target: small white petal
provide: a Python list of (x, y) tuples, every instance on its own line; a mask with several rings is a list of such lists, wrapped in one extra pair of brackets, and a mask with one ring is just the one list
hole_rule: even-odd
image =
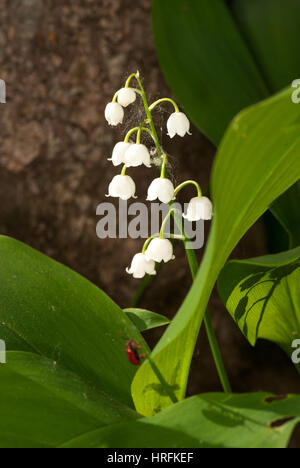
[(122, 88), (119, 92), (117, 99), (119, 104), (123, 106), (124, 107), (126, 107), (136, 101), (136, 94), (134, 90), (130, 88)]
[(123, 122), (124, 116), (124, 112), (123, 107), (119, 104), (114, 102), (110, 102), (112, 103), (107, 104), (105, 111), (105, 117), (109, 125), (115, 126)]
[(128, 274), (132, 274), (134, 278), (139, 279), (137, 278), (142, 278), (147, 274), (152, 275), (156, 275), (155, 264), (156, 263), (152, 260), (147, 260), (145, 255), (141, 253), (134, 255), (130, 268), (127, 268), (126, 271)]
[(148, 194), (147, 199), (148, 201), (152, 201), (158, 199), (163, 203), (167, 204), (171, 202), (174, 198), (174, 193), (175, 189), (173, 184), (172, 183), (169, 179), (162, 178), (158, 178), (153, 180), (148, 189)]
[(124, 156), (126, 166), (129, 167), (135, 167), (139, 166), (143, 164), (147, 167), (151, 167), (151, 160), (149, 151), (145, 145), (141, 144), (131, 144), (127, 151), (125, 153), (125, 158)]
[(132, 197), (135, 197), (135, 192), (136, 188), (135, 184), (133, 180), (130, 176), (124, 175), (118, 175), (114, 177), (109, 186), (109, 191), (108, 196), (120, 198), (123, 200), (127, 200)]
[(112, 158), (108, 160), (112, 162), (114, 166), (117, 166), (121, 164), (125, 164), (125, 154), (128, 149), (131, 145), (131, 143), (123, 142), (118, 142), (113, 149)]
[(187, 134), (186, 133), (190, 134), (189, 129), (190, 131), (190, 123), (187, 117), (184, 113), (180, 112), (174, 112), (169, 118), (167, 123), (168, 133), (168, 134), (172, 139), (176, 134), (182, 137), (183, 137)]
[(173, 254), (173, 246), (171, 242), (167, 239), (154, 238), (150, 243), (145, 253), (145, 256), (147, 260), (152, 260), (156, 262), (160, 262), (164, 261), (165, 263), (175, 258)]
[(187, 214), (183, 215), (184, 218), (190, 221), (211, 220), (213, 216), (213, 206), (211, 201), (206, 197), (196, 197), (191, 199), (188, 206), (187, 210)]

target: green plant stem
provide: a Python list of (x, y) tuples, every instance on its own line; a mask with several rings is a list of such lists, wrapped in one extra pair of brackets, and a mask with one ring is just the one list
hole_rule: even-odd
[(147, 118), (153, 135), (153, 137), (158, 155), (160, 158), (162, 154), (160, 146), (159, 140), (153, 120), (146, 95), (139, 76), (139, 72), (137, 72), (135, 76), (137, 80), (140, 87), (143, 102)]
[(127, 143), (129, 142), (130, 137), (132, 134), (141, 130), (142, 131), (149, 133), (149, 135), (153, 138), (152, 132), (148, 128), (144, 127), (140, 126), (142, 127), (136, 127), (129, 130), (125, 137), (124, 142)]
[[(207, 310), (204, 319), (205, 326), (210, 346), (219, 377), (222, 384), (223, 389), (225, 393), (232, 393), (231, 387), (225, 368), (221, 354), (212, 324), (210, 313), (208, 309)], [(198, 268), (198, 264), (194, 250), (186, 249), (186, 252), (193, 280), (195, 279), (197, 272)]]
[(136, 73), (132, 73), (128, 78), (125, 84), (125, 88), (128, 88), (132, 79), (135, 78), (136, 78)]
[(155, 102), (149, 107), (150, 111), (151, 111), (158, 105), (164, 102), (168, 102), (172, 103), (172, 104), (174, 108), (176, 113), (180, 113), (179, 108), (176, 102), (173, 100), (169, 98), (164, 98), (160, 99)]
[[(231, 387), (226, 371), (221, 354), (212, 324), (209, 310), (207, 309), (204, 319), (205, 326), (210, 346), (216, 367), (223, 389), (225, 393), (232, 393)], [(172, 214), (173, 214), (175, 222), (186, 240), (184, 242), (186, 254), (188, 261), (193, 281), (195, 280), (197, 273), (199, 267), (195, 252), (194, 250), (187, 247), (187, 246), (190, 241), (187, 237), (184, 231), (181, 220), (180, 220), (177, 212), (173, 210)]]
[(168, 212), (168, 213), (164, 219), (162, 223), (161, 228), (159, 235), (159, 238), (162, 239), (164, 238), (164, 233), (166, 225), (170, 217), (173, 213), (176, 210), (172, 209)]
[(146, 275), (141, 282), (135, 293), (135, 294), (130, 303), (130, 308), (136, 308), (139, 304), (147, 288), (152, 281), (154, 277), (150, 275)]
[(163, 154), (162, 159), (163, 163), (162, 161), (161, 172), (161, 177), (162, 179), (166, 178), (166, 168), (167, 158), (166, 154)]
[(187, 186), (192, 184), (193, 185), (197, 188), (198, 196), (199, 197), (203, 196), (202, 195), (202, 192), (200, 186), (197, 182), (192, 180), (189, 180), (184, 182), (177, 187), (174, 192), (174, 196), (176, 197), (181, 190)]
[(147, 239), (144, 244), (142, 250), (143, 255), (146, 251), (148, 246), (153, 239), (158, 237), (157, 235), (153, 235)]
[(231, 385), (226, 371), (220, 350), (218, 344), (213, 327), (209, 310), (207, 309), (204, 317), (204, 321), (209, 342), (212, 353), (217, 370), (223, 389), (225, 393), (232, 393)]

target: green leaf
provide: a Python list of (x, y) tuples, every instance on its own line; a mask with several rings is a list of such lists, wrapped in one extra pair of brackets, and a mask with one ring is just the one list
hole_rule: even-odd
[(282, 225), (288, 233), (289, 237), (289, 247), (292, 248), (296, 247), (300, 245), (300, 226), (299, 217), (300, 195), (300, 181), (299, 181), (294, 185), (278, 199), (272, 204), (271, 209), (273, 214), (278, 220)]
[(256, 394), (230, 395), (216, 394), (205, 394), (190, 398), (171, 407), (157, 415), (150, 418), (140, 419), (135, 422), (117, 424), (100, 429), (73, 440), (63, 446), (70, 448), (193, 448), (284, 448), (288, 443), (293, 430), (300, 419), (300, 396), (290, 396), (285, 399), (277, 401), (278, 399), (269, 394), (258, 393)]
[(300, 247), (293, 250), (275, 255), (240, 261), (231, 261), (223, 268), (218, 281), (220, 295), (226, 307), (246, 337), (253, 346), (260, 337), (277, 343), (291, 357), (293, 351), (292, 344), (294, 340), (300, 338)]
[(180, 102), (199, 129), (209, 137), (214, 143), (218, 144), (232, 118), (242, 109), (285, 87), (300, 75), (298, 43), (298, 37), (300, 25), (300, 4), (298, 0), (286, 0), (284, 4), (284, 14), (282, 14), (282, 0), (233, 0), (230, 10), (223, 1), (217, 0), (191, 2), (187, 0), (153, 0), (153, 27), (157, 53), (162, 69), (171, 88)]
[(87, 384), (125, 404), (132, 406), (130, 387), (136, 369), (128, 361), (125, 351), (126, 341), (130, 338), (135, 339), (141, 344), (145, 346), (143, 339), (134, 326), (124, 313), (113, 301), (94, 285), (76, 273), (16, 240), (0, 236), (0, 338), (5, 340), (9, 351), (17, 350), (30, 351), (48, 358), (59, 366), (74, 373)]
[(299, 55), (298, 40), (300, 25), (300, 4), (298, 0), (276, 0), (233, 0), (232, 7), (235, 18), (252, 54), (261, 71), (261, 73), (271, 92), (276, 92), (288, 85), (295, 79), (300, 77)]
[(141, 309), (133, 308), (123, 309), (127, 316), (137, 328), (141, 332), (169, 324), (170, 320), (162, 315), (147, 310)]
[(109, 424), (114, 424), (135, 419), (139, 416), (132, 410), (105, 394), (86, 384), (77, 376), (63, 368), (56, 362), (33, 353), (12, 351), (7, 353), (7, 364), (0, 366), (0, 448), (29, 448), (56, 447), (76, 437)]
[(219, 0), (198, 0), (193, 2), (186, 0), (153, 0), (153, 25), (157, 54), (163, 71), (172, 90), (183, 107), (193, 121), (214, 143), (218, 144), (232, 118), (242, 109), (268, 96), (268, 91), (257, 67), (233, 19), (224, 2)]
[[(232, 0), (230, 9), (226, 6), (225, 1), (215, 0), (198, 0), (193, 2), (186, 0), (153, 0), (153, 27), (157, 53), (163, 72), (172, 90), (189, 116), (202, 132), (218, 145), (225, 130), (234, 116), (245, 107), (258, 101), (292, 83), (294, 79), (300, 78), (298, 39), (300, 27), (300, 0), (285, 0), (283, 14), (283, 0)], [(271, 210), (283, 225), (286, 226), (286, 215), (282, 220), (281, 215), (286, 206), (284, 197), (273, 204)], [(300, 196), (296, 189), (286, 196), (297, 209), (300, 203)], [(291, 231), (291, 222), (287, 228), (290, 235), (296, 238), (296, 242), (289, 247), (299, 245), (299, 222), (295, 231)]]
[[(244, 111), (236, 117), (226, 134), (220, 146), (213, 169), (212, 184), (212, 193), (215, 211), (215, 215), (208, 243), (201, 266), (194, 283), (182, 306), (153, 352), (152, 357), (160, 371), (179, 399), (184, 398), (190, 364), (194, 348), (209, 298), (220, 271), (237, 243), (247, 231), (268, 208), (272, 202), (296, 182), (300, 176), (300, 108), (291, 102), (291, 90), (287, 90), (266, 101)], [(148, 416), (170, 405), (171, 401), (160, 386), (148, 363), (144, 363), (135, 376), (132, 387), (133, 398), (137, 409), (141, 414)]]

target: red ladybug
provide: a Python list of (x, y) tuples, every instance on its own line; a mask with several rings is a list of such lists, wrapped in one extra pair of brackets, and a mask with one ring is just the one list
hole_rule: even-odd
[(137, 344), (134, 340), (129, 340), (126, 345), (126, 352), (129, 362), (134, 365), (139, 365), (141, 361), (141, 359), (143, 359), (147, 356), (140, 354), (139, 354), (138, 350), (142, 348), (142, 347)]

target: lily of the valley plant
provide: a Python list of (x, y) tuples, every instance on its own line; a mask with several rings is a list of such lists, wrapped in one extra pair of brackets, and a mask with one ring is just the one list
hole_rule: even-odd
[[(195, 252), (187, 248), (186, 242), (187, 238), (179, 214), (172, 206), (179, 192), (189, 185), (194, 185), (197, 194), (189, 201), (186, 214), (182, 214), (189, 222), (211, 220), (213, 216), (213, 205), (209, 198), (202, 195), (202, 191), (198, 182), (193, 180), (184, 181), (176, 188), (167, 176), (168, 157), (160, 143), (153, 118), (152, 113), (157, 106), (166, 103), (171, 104), (174, 109), (167, 121), (167, 130), (169, 137), (190, 135), (190, 123), (186, 115), (180, 111), (178, 106), (172, 98), (162, 98), (149, 105), (139, 72), (130, 75), (124, 86), (115, 93), (112, 102), (108, 103), (105, 110), (105, 117), (109, 124), (115, 126), (123, 123), (125, 115), (124, 108), (136, 102), (137, 97), (141, 98), (145, 113), (144, 120), (128, 131), (123, 141), (117, 142), (109, 159), (115, 166), (122, 166), (120, 174), (115, 176), (109, 185), (107, 196), (119, 198), (125, 200), (136, 197), (136, 186), (133, 178), (127, 174), (128, 168), (135, 168), (144, 164), (150, 170), (152, 166), (160, 169), (160, 177), (154, 179), (149, 185), (147, 196), (148, 201), (158, 200), (163, 203), (169, 204), (170, 209), (162, 223), (159, 234), (154, 235), (147, 239), (141, 251), (135, 255), (126, 271), (136, 279), (140, 279), (147, 275), (156, 275), (156, 263), (168, 262), (174, 259), (173, 245), (169, 238), (178, 239), (184, 242), (192, 275), (194, 277), (197, 270), (197, 263)], [(230, 391), (230, 385), (225, 371), (209, 316), (207, 316), (205, 322), (214, 357), (221, 381), (225, 391)], [(166, 225), (171, 215), (173, 216), (176, 224), (183, 236), (175, 236), (165, 232)], [(150, 151), (142, 141), (142, 136), (145, 132), (150, 135), (155, 145), (155, 152)], [(134, 79), (138, 87), (130, 87)], [(163, 386), (162, 375), (157, 375)], [(135, 136), (135, 141), (131, 140)]]
[[(176, 103), (171, 98), (162, 98), (150, 105), (149, 104), (138, 72), (129, 76), (124, 87), (116, 92), (112, 101), (106, 106), (105, 117), (110, 125), (122, 124), (125, 115), (124, 108), (136, 102), (137, 95), (141, 97), (145, 110), (145, 118), (142, 122), (138, 122), (137, 126), (128, 131), (123, 141), (116, 143), (110, 159), (114, 166), (122, 165), (121, 173), (113, 178), (109, 186), (107, 196), (116, 197), (125, 200), (136, 197), (136, 187), (133, 178), (127, 174), (127, 169), (144, 165), (149, 168), (160, 166), (160, 177), (154, 179), (149, 185), (147, 197), (148, 201), (158, 200), (163, 203), (172, 205), (179, 191), (191, 183), (196, 187), (197, 195), (189, 203), (187, 211), (184, 217), (190, 221), (211, 220), (213, 213), (212, 202), (207, 198), (202, 196), (201, 188), (196, 181), (189, 180), (184, 182), (175, 188), (171, 180), (167, 178), (166, 169), (168, 162), (168, 157), (160, 144), (152, 116), (152, 111), (159, 105), (163, 103), (172, 103), (174, 110), (167, 122), (168, 135), (172, 138), (176, 135), (183, 137), (190, 132), (190, 123), (186, 115), (180, 111)], [(130, 267), (125, 270), (135, 278), (143, 278), (146, 274), (155, 275), (155, 262), (167, 262), (175, 258), (173, 254), (173, 246), (164, 231), (165, 226), (170, 214), (176, 214), (171, 209), (162, 225), (159, 235), (147, 239), (141, 253), (135, 254)], [(143, 133), (149, 134), (152, 138), (156, 149), (155, 154), (151, 154), (150, 149), (141, 142)], [(138, 88), (129, 87), (135, 78)], [(132, 141), (133, 135), (136, 135), (136, 140)]]

